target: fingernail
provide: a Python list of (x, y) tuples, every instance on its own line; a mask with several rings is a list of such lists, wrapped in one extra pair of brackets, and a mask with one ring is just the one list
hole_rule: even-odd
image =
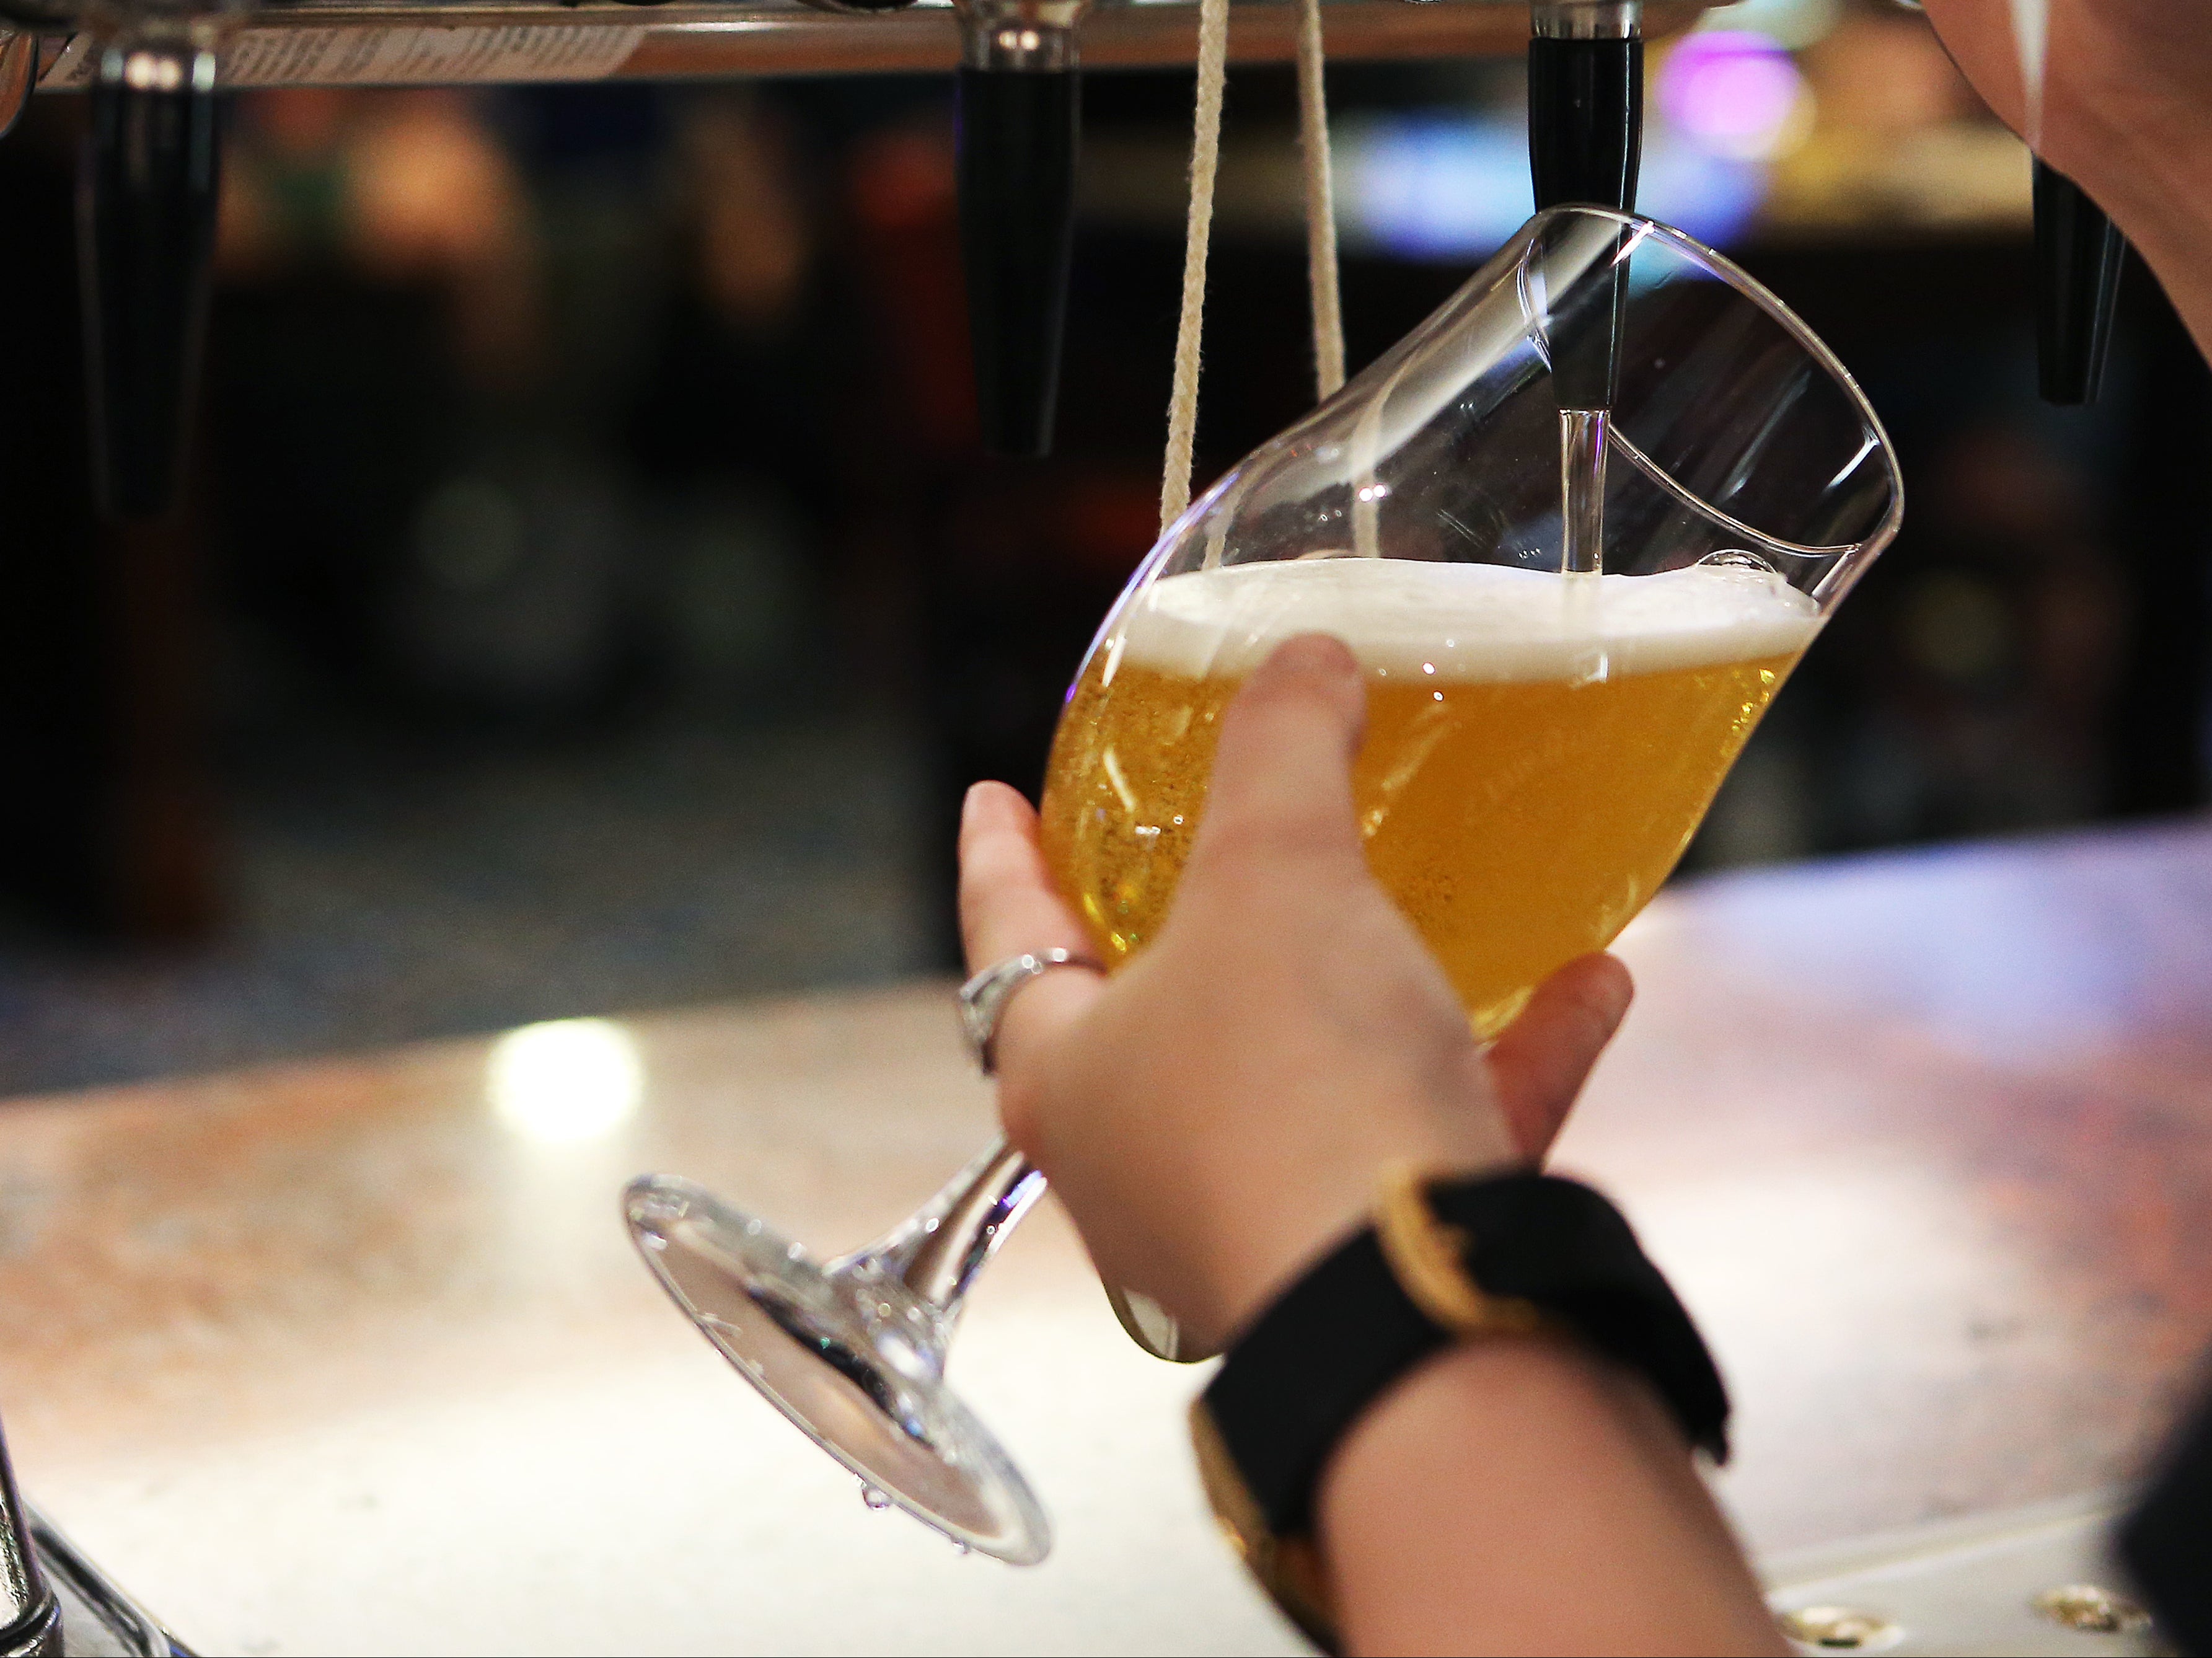
[(982, 786), (981, 782), (970, 784), (964, 792), (960, 816), (960, 827), (963, 833), (966, 831), (975, 811), (979, 790)]
[(1275, 658), (1285, 668), (1297, 671), (1327, 673), (1342, 677), (1357, 673), (1357, 662), (1348, 645), (1334, 635), (1318, 633), (1298, 635), (1283, 644)]
[(1617, 956), (1610, 958), (1620, 969), (1614, 979), (1613, 999), (1617, 1011), (1616, 1017), (1623, 1017), (1632, 1004), (1636, 990), (1632, 974)]

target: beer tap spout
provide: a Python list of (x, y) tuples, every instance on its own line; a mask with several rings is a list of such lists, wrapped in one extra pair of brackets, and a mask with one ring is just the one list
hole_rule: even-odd
[(94, 85), (80, 198), (81, 281), (83, 285), (95, 473), (102, 510), (113, 519), (143, 519), (166, 512), (177, 492), (204, 329), (215, 237), (219, 163), (216, 52), (194, 25), (179, 20), (149, 21), (103, 43)]
[(996, 453), (1040, 458), (1051, 447), (1072, 258), (1080, 106), (1078, 30), (1085, 0), (969, 0), (962, 8), (963, 53), (957, 83), (957, 163), (961, 229), (979, 410), (985, 446)]
[(1528, 58), (1529, 145), (1534, 203), (1539, 210), (1574, 201), (1626, 210), (1634, 207), (1642, 143), (1643, 51), (1640, 0), (1533, 0)]
[[(1533, 0), (1528, 64), (1530, 165), (1534, 203), (1540, 210), (1572, 202), (1628, 211), (1634, 209), (1639, 167), (1643, 118), (1641, 0)], [(1612, 409), (1616, 387), (1618, 331), (1626, 298), (1624, 263), (1616, 269), (1610, 306), (1578, 319), (1553, 318), (1553, 369), (1563, 412), (1587, 416)], [(1563, 455), (1597, 436), (1594, 477), (1602, 478), (1604, 422), (1585, 422), (1571, 435), (1563, 425)], [(1565, 503), (1565, 521), (1595, 518), (1597, 501)]]

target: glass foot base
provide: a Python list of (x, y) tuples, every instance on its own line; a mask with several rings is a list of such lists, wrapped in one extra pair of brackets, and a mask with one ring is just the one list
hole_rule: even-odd
[(720, 1351), (787, 1418), (863, 1482), (871, 1506), (896, 1505), (966, 1548), (1018, 1565), (1039, 1563), (1050, 1550), (1050, 1523), (1012, 1460), (942, 1380), (946, 1321), (939, 1310), (915, 1296), (871, 1253), (824, 1266), (759, 1219), (732, 1210), (700, 1187), (674, 1176), (643, 1176), (627, 1189), (624, 1206), (635, 1242), (664, 1286)]

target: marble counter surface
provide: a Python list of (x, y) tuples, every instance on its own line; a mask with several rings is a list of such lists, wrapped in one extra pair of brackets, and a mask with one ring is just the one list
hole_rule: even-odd
[[(1180, 1423), (1200, 1374), (1147, 1360), (1122, 1339), (1062, 1217), (1044, 1204), (987, 1273), (955, 1351), (954, 1377), (1027, 1468), (1055, 1518), (1058, 1552), (1030, 1572), (967, 1558), (899, 1515), (866, 1510), (855, 1487), (728, 1374), (635, 1260), (616, 1206), (622, 1181), (648, 1168), (698, 1177), (826, 1250), (858, 1242), (915, 1205), (988, 1136), (988, 1096), (964, 1066), (942, 984), (597, 1023), (317, 1065), (0, 1107), (0, 1398), (21, 1476), (38, 1502), (187, 1639), (210, 1651), (1292, 1651), (1298, 1648), (1217, 1545), (1194, 1488)], [(1711, 1333), (1739, 1398), (1738, 1457), (1723, 1488), (1755, 1546), (1773, 1552), (2111, 1485), (2137, 1465), (2212, 1326), (2212, 829), (2185, 828), (1881, 859), (1705, 883), (1663, 897), (1623, 942), (1642, 995), (1561, 1156), (1620, 1194)]]

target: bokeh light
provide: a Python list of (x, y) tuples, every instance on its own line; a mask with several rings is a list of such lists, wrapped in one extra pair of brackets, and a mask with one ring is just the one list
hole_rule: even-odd
[(498, 1120), (520, 1137), (541, 1144), (568, 1144), (599, 1138), (614, 1130), (635, 1114), (644, 1095), (645, 1069), (635, 1040), (623, 1025), (607, 1019), (578, 1018), (531, 1024), (505, 1034), (494, 1043), (487, 1061), (486, 1091)]
[[(1524, 114), (1455, 110), (1364, 115), (1334, 123), (1339, 226), (1348, 246), (1405, 258), (1450, 261), (1484, 258), (1507, 240), (1534, 210)], [(1714, 246), (1727, 246), (1747, 228), (1765, 197), (1766, 177), (1763, 163), (1714, 151), (1659, 119), (1646, 124), (1637, 209)]]
[(1667, 55), (1654, 88), (1659, 110), (1669, 125), (1697, 146), (1727, 159), (1748, 161), (1771, 160), (1788, 152), (1810, 130), (1812, 93), (1788, 52), (1771, 37), (1748, 30), (1709, 30), (1689, 34)]

